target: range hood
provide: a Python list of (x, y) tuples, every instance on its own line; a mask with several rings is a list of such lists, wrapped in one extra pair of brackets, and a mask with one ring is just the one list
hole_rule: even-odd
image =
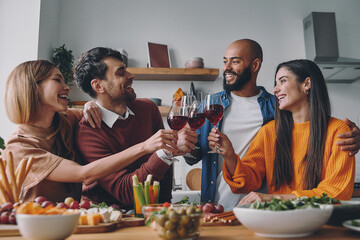
[(360, 79), (360, 59), (356, 59), (339, 57), (339, 52), (335, 17), (335, 13), (331, 12), (311, 12), (303, 21), (306, 56), (308, 60), (313, 60), (320, 67), (327, 82), (336, 83), (351, 83)]

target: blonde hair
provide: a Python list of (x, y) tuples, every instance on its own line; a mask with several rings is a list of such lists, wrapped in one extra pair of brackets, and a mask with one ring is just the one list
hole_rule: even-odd
[(52, 71), (55, 67), (55, 65), (48, 61), (44, 60), (39, 60), (35, 61), (28, 61), (20, 64), (11, 72), (7, 80), (5, 88), (5, 106), (8, 117), (14, 124), (30, 124), (35, 122), (37, 118), (37, 114), (41, 105), (41, 95), (38, 83), (49, 77)]
[[(52, 62), (45, 60), (35, 60), (21, 63), (11, 72), (7, 80), (5, 88), (5, 99), (4, 99), (6, 111), (9, 118), (14, 124), (32, 124), (37, 120), (39, 111), (42, 104), (40, 88), (38, 84), (42, 81), (50, 77), (53, 70), (56, 66)], [(48, 138), (55, 137), (54, 150), (57, 155), (68, 158), (73, 158), (74, 156), (72, 149), (72, 127), (68, 120), (64, 114), (56, 113), (53, 121), (54, 133)]]

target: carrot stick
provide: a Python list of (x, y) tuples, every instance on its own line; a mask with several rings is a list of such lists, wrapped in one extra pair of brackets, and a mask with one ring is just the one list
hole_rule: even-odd
[(158, 203), (159, 199), (159, 190), (160, 188), (159, 183), (158, 181), (154, 181), (153, 186), (154, 192), (155, 198), (156, 196), (155, 203)]
[(156, 197), (154, 193), (153, 186), (154, 185), (150, 185), (149, 192), (150, 204), (154, 204), (156, 200)]

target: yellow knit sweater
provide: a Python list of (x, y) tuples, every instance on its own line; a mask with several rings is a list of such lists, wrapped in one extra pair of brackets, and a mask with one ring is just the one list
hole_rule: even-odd
[(320, 196), (325, 193), (334, 198), (342, 200), (350, 200), (354, 186), (355, 166), (355, 160), (354, 156), (349, 156), (347, 152), (342, 151), (336, 143), (339, 139), (337, 134), (349, 131), (349, 127), (342, 121), (331, 117), (327, 132), (323, 162), (322, 180), (315, 189), (307, 190), (303, 190), (303, 180), (304, 168), (300, 165), (306, 153), (310, 130), (310, 122), (294, 124), (292, 139), (292, 155), (294, 170), (293, 180), (290, 186), (282, 186), (277, 192), (271, 185), (273, 173), (273, 167), (275, 152), (275, 142), (276, 138), (275, 127), (275, 121), (271, 121), (260, 129), (257, 135), (251, 144), (247, 154), (240, 160), (239, 155), (233, 177), (228, 171), (224, 160), (223, 169), (224, 178), (234, 193), (246, 193), (259, 189), (264, 178), (266, 177), (268, 194), (294, 194), (298, 197), (303, 196)]

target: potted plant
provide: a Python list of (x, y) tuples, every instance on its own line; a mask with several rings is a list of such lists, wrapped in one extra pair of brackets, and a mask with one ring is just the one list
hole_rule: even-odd
[(1, 154), (1, 148), (2, 150), (5, 149), (4, 141), (0, 136), (0, 156)]
[(73, 65), (74, 61), (74, 57), (72, 53), (72, 50), (68, 50), (65, 46), (65, 44), (63, 44), (63, 45), (59, 47), (54, 49), (52, 61), (59, 69), (62, 74), (63, 74), (65, 81), (66, 84), (71, 85), (73, 79), (72, 72)]

